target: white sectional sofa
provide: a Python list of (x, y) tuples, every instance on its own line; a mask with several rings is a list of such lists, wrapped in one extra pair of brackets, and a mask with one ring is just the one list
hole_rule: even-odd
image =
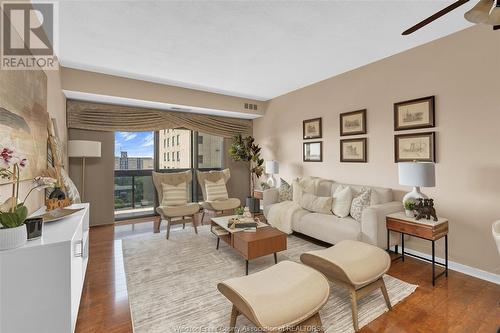
[[(321, 197), (331, 197), (335, 190), (340, 185), (349, 186), (354, 191), (358, 191), (362, 188), (371, 188), (371, 199), (370, 206), (364, 209), (362, 213), (361, 221), (359, 222), (349, 216), (342, 218), (336, 216), (332, 214), (324, 214), (311, 212), (302, 208), (296, 208), (291, 216), (291, 226), (293, 231), (306, 235), (331, 244), (335, 244), (342, 240), (357, 240), (372, 244), (384, 249), (387, 247), (387, 232), (385, 222), (385, 215), (405, 210), (400, 201), (394, 201), (392, 189), (360, 185), (341, 184), (330, 180), (320, 179), (317, 184), (314, 195)], [(267, 218), (273, 206), (279, 204), (279, 191), (276, 187), (263, 191), (263, 204), (264, 214)], [(390, 246), (398, 244), (400, 238), (395, 234), (390, 236)]]

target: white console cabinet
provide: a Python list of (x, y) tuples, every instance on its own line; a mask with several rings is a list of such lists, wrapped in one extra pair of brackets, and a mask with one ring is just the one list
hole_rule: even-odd
[[(0, 333), (69, 333), (74, 332), (88, 259), (89, 213), (89, 203), (71, 205), (69, 208), (84, 208), (84, 209), (61, 220), (44, 224), (41, 239), (30, 241), (24, 246), (13, 250), (0, 251)], [(32, 215), (41, 215), (44, 210), (39, 210)]]

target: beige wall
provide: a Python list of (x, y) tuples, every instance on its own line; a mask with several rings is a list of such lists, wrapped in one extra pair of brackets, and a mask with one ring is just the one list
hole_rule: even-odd
[[(500, 97), (497, 81), (500, 77), (500, 33), (485, 27), (473, 27), (444, 38), (276, 98), (269, 102), (265, 117), (254, 121), (254, 133), (263, 150), (266, 159), (275, 159), (280, 162), (280, 176), (288, 180), (301, 175), (316, 175), (344, 182), (385, 186), (408, 191), (409, 188), (398, 185), (398, 173), (394, 158), (393, 103), (431, 95), (436, 95), (436, 120), (437, 144), (436, 187), (422, 190), (435, 199), (438, 215), (450, 218), (450, 260), (494, 273), (500, 274), (500, 261), (491, 234), (491, 223), (500, 218)], [(339, 113), (367, 108), (368, 163), (339, 163)], [(323, 163), (302, 163), (302, 120), (321, 116), (323, 120)], [(407, 245), (414, 249), (429, 252), (430, 244), (419, 240), (413, 240)], [(442, 242), (438, 242), (438, 255), (443, 256)]]
[[(259, 101), (206, 92), (202, 91), (166, 85), (121, 77), (69, 68), (62, 68), (63, 89), (73, 91), (127, 98), (197, 107), (254, 114), (263, 114), (265, 110), (266, 102)], [(257, 111), (245, 109), (243, 103), (252, 103), (257, 105)]]
[[(85, 130), (69, 129), (69, 140), (84, 140), (97, 141), (101, 142), (101, 158), (87, 158), (85, 170), (85, 202), (90, 202), (90, 224), (93, 225), (109, 224), (114, 222), (114, 143), (115, 137), (113, 132), (91, 131)], [(81, 193), (82, 185), (82, 158), (70, 158), (70, 176)]]

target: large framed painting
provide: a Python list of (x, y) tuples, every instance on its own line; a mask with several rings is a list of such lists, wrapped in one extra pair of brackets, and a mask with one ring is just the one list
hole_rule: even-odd
[(304, 120), (303, 123), (303, 139), (317, 139), (322, 138), (322, 118), (313, 118), (315, 119)]
[(433, 96), (426, 97), (397, 103), (394, 104), (394, 131), (435, 127), (435, 97)]
[(306, 162), (322, 162), (322, 143), (321, 141), (318, 141), (314, 142), (304, 142), (303, 145), (303, 161)]
[(428, 132), (426, 133), (419, 133), (399, 135), (395, 135), (395, 162), (409, 162), (413, 161), (430, 162), (436, 162), (435, 141), (435, 132)]
[(340, 162), (354, 162), (367, 163), (367, 138), (361, 138), (359, 139), (348, 139), (340, 140)]
[(353, 135), (366, 134), (367, 133), (366, 124), (366, 109), (350, 112), (340, 114), (340, 135), (343, 136)]
[[(24, 71), (2, 71), (0, 78), (0, 148), (8, 147), (14, 150), (17, 155), (27, 159), (27, 166), (22, 169), (20, 176), (22, 180), (28, 180), (40, 175), (47, 167), (47, 142), (48, 134), (47, 127), (49, 119), (47, 111), (47, 79), (45, 73), (40, 70), (26, 70)], [(6, 179), (0, 181), (5, 183)]]

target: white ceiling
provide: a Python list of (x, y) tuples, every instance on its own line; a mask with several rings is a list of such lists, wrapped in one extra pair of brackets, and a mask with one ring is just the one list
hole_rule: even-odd
[(423, 29), (409, 36), (401, 36), (402, 31), (455, 1), (437, 1), (402, 0), (398, 1), (162, 1), (60, 1), (59, 57), (63, 66), (84, 69), (111, 74), (261, 100), (266, 100), (436, 39), (470, 26), (463, 18), (464, 12), (473, 6), (476, 0), (458, 9)]

